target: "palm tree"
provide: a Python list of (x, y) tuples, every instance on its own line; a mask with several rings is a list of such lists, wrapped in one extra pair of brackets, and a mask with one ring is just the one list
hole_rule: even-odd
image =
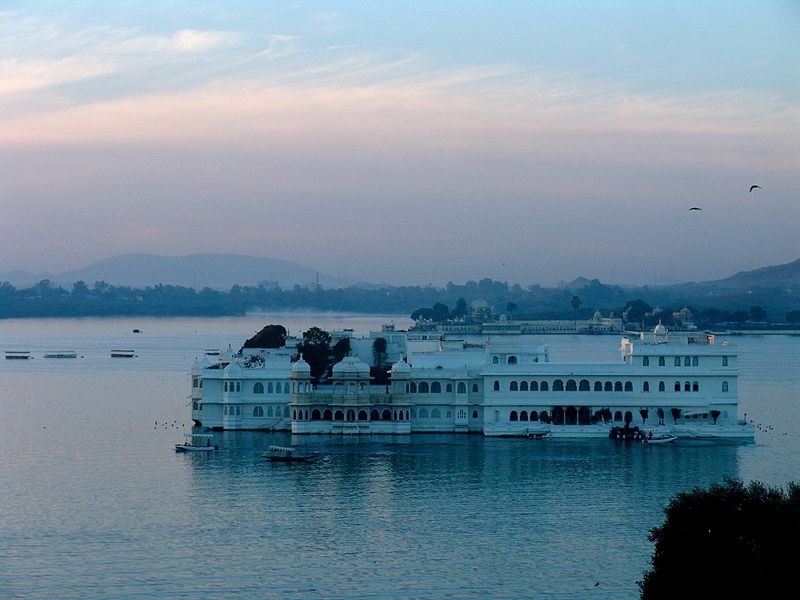
[(680, 418), (682, 410), (679, 408), (671, 408), (671, 414), (675, 422), (675, 424), (677, 424), (677, 420)]
[(641, 418), (642, 416), (643, 425), (645, 424), (649, 414), (649, 410), (646, 408), (641, 408), (639, 412), (640, 412)]

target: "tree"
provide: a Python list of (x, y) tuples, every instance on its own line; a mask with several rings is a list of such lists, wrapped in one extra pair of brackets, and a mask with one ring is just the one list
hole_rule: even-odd
[(509, 317), (513, 319), (513, 315), (518, 309), (518, 305), (514, 302), (508, 302), (506, 306), (506, 312), (508, 313)]
[(642, 323), (644, 319), (644, 315), (649, 312), (652, 312), (652, 308), (647, 303), (640, 299), (627, 302), (622, 312), (623, 318), (626, 322)]
[(762, 322), (767, 320), (767, 314), (765, 310), (760, 306), (752, 306), (749, 312), (751, 321)]
[(571, 301), (571, 305), (574, 311), (577, 312), (580, 307), (581, 303), (581, 300), (577, 295), (573, 296), (573, 297)]
[(433, 305), (432, 310), (431, 319), (436, 322), (442, 322), (447, 320), (449, 316), (450, 312), (449, 308), (445, 305), (438, 302)]
[(330, 334), (321, 329), (316, 327), (312, 327), (303, 334), (303, 341), (297, 347), (298, 351), (302, 354), (304, 359), (309, 365), (311, 369), (311, 376), (315, 383), (318, 383), (322, 375), (327, 372), (330, 360), (331, 354), (330, 344), (331, 338)]
[(387, 340), (382, 337), (377, 337), (373, 342), (373, 346), (372, 350), (373, 354), (373, 363), (375, 367), (379, 369), (382, 367), (387, 355)]
[(422, 307), (417, 309), (411, 313), (410, 318), (415, 321), (425, 320), (430, 321), (433, 317), (433, 311), (429, 308)]
[(647, 419), (649, 415), (649, 410), (646, 408), (642, 408), (639, 410), (642, 420), (643, 424), (646, 424)]
[(796, 323), (800, 322), (800, 310), (791, 310), (793, 311), (789, 311), (786, 315), (786, 321), (790, 323)]
[(671, 415), (676, 425), (677, 423), (678, 418), (679, 419), (681, 415), (682, 409), (678, 408), (671, 408)]
[(712, 418), (714, 424), (716, 424), (717, 420), (721, 413), (720, 411), (716, 409), (711, 409), (710, 414)]
[(245, 341), (243, 348), (262, 348), (273, 349), (280, 348), (285, 346), (288, 333), (286, 329), (281, 325), (270, 324), (264, 327), (252, 337)]
[(800, 552), (800, 486), (790, 482), (783, 491), (754, 481), (745, 487), (740, 480), (727, 480), (723, 483), (676, 494), (665, 509), (666, 518), (662, 525), (651, 530), (649, 538), (655, 545), (650, 568), (638, 583), (642, 599), (679, 598), (689, 595), (699, 598), (775, 598), (783, 596), (796, 585), (796, 559)]
[(89, 288), (83, 280), (80, 280), (73, 283), (73, 288), (71, 294), (74, 298), (85, 298), (89, 293)]
[(334, 345), (331, 350), (332, 359), (332, 363), (335, 363), (339, 362), (349, 354), (351, 349), (351, 342), (349, 337), (343, 337), (337, 341)]
[(468, 313), (468, 309), (466, 300), (461, 296), (457, 301), (454, 309), (451, 311), (450, 316), (451, 319), (465, 319)]

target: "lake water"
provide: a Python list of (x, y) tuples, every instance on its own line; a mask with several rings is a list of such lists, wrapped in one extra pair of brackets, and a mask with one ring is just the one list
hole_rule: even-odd
[[(0, 595), (5, 598), (167, 597), (392, 598), (637, 597), (636, 583), (649, 562), (648, 530), (663, 521), (663, 508), (674, 493), (732, 476), (778, 484), (800, 480), (800, 405), (800, 338), (785, 336), (740, 337), (740, 412), (762, 425), (754, 445), (684, 443), (658, 447), (598, 440), (584, 441), (485, 439), (480, 436), (425, 435), (363, 439), (293, 436), (285, 433), (230, 432), (217, 434), (222, 449), (211, 456), (176, 455), (172, 448), (189, 426), (189, 369), (205, 348), (238, 346), (266, 323), (284, 323), (293, 334), (312, 325), (369, 331), (392, 317), (296, 313), (213, 319), (84, 319), (0, 321), (0, 350), (31, 350), (35, 360), (0, 362)], [(617, 360), (617, 337), (542, 336), (554, 359)], [(311, 465), (270, 464), (260, 456), (268, 444), (302, 444), (324, 452), (329, 460)], [(83, 359), (42, 359), (45, 350), (76, 350)], [(135, 348), (137, 359), (110, 359), (110, 348)], [(731, 577), (734, 573), (709, 573), (709, 577)], [(407, 319), (393, 317), (398, 326), (407, 326)]]

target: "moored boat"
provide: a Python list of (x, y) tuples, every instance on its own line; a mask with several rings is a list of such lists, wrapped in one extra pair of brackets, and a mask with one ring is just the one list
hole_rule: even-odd
[(5, 351), (5, 358), (11, 360), (26, 360), (32, 358), (29, 351)]
[(320, 457), (318, 452), (302, 452), (290, 447), (269, 446), (267, 450), (263, 455), (266, 459), (275, 462), (310, 462), (315, 460)]
[(187, 441), (182, 444), (175, 444), (175, 451), (180, 453), (191, 452), (211, 452), (218, 449), (217, 445), (213, 444), (213, 435), (207, 434), (194, 434), (190, 433), (185, 435)]
[(112, 349), (110, 352), (112, 358), (131, 358), (135, 357), (135, 351), (131, 349)]
[(662, 432), (656, 433), (650, 429), (645, 431), (643, 441), (648, 444), (665, 444), (673, 442), (679, 437), (670, 432)]
[(73, 351), (49, 351), (44, 353), (43, 358), (77, 358), (77, 352)]

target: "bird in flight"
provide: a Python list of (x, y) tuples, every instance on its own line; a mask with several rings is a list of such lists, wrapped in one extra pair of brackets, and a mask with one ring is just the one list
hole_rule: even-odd
[(701, 211), (702, 209), (703, 208), (696, 207), (692, 207), (688, 210), (693, 211)]
[(751, 192), (755, 189), (762, 189), (761, 186), (757, 185), (751, 185), (749, 191), (750, 192)]

